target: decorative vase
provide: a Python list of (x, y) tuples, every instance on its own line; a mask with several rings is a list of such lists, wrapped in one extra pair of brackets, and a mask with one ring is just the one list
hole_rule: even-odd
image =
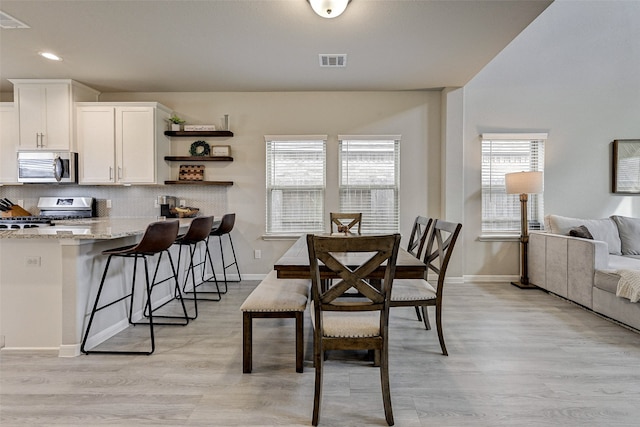
[(181, 130), (181, 126), (180, 124), (172, 123), (171, 126), (171, 130), (174, 131), (179, 131)]

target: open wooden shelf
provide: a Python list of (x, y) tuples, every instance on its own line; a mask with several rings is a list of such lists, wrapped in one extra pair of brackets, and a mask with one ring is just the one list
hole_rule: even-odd
[(227, 156), (165, 156), (164, 159), (170, 161), (233, 161), (233, 157)]
[(222, 131), (166, 131), (163, 133), (167, 136), (176, 137), (232, 137), (234, 136), (233, 132), (229, 131), (225, 131), (221, 130)]
[(175, 180), (173, 181), (164, 181), (165, 185), (192, 185), (215, 186), (232, 186), (234, 181), (193, 181), (183, 180), (179, 181)]

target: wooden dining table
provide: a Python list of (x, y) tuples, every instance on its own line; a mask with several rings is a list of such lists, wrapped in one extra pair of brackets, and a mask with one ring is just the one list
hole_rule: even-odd
[[(296, 241), (274, 265), (278, 278), (287, 279), (310, 279), (310, 267), (309, 258), (305, 234)], [(397, 255), (395, 275), (394, 278), (400, 279), (423, 278), (426, 271), (426, 265), (420, 260), (416, 258), (404, 249), (400, 248)], [(366, 253), (360, 254), (351, 253), (347, 256), (352, 258), (354, 266), (360, 265), (367, 256)], [(384, 279), (385, 264), (382, 264), (375, 272), (371, 274), (371, 278)], [(327, 269), (320, 265), (320, 274), (323, 279), (335, 278), (336, 277)], [(351, 265), (347, 259), (341, 259), (347, 265)]]

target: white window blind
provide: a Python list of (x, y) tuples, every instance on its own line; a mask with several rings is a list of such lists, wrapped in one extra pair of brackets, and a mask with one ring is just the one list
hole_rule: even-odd
[[(506, 194), (505, 183), (505, 174), (513, 172), (530, 171), (544, 171), (544, 144), (547, 134), (482, 134), (482, 233), (519, 234), (521, 229), (521, 220), (519, 194)], [(543, 194), (530, 194), (528, 198), (528, 213), (529, 230), (543, 229), (543, 219), (544, 215), (543, 202)]]
[(324, 231), (325, 162), (326, 156), (326, 135), (314, 136), (265, 136), (266, 146), (266, 184), (267, 188), (266, 229), (267, 234), (294, 234)]
[(345, 136), (339, 135), (340, 174), (339, 187), (341, 212), (359, 212), (363, 213), (362, 226), (362, 233), (394, 233), (399, 231), (399, 136)]

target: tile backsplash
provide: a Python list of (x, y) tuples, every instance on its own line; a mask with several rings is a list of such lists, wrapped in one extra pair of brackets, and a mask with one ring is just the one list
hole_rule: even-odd
[[(39, 213), (37, 206), (39, 197), (71, 196), (94, 197), (97, 202), (98, 217), (150, 217), (160, 215), (160, 208), (156, 203), (159, 196), (175, 196), (180, 200), (184, 200), (186, 206), (199, 208), (202, 214), (213, 215), (217, 217), (227, 213), (228, 206), (227, 187), (187, 185), (182, 185), (178, 187), (170, 186), (84, 186), (72, 185), (31, 184), (16, 186), (0, 186), (0, 198), (7, 198), (17, 204), (22, 199), (22, 207), (34, 215)], [(107, 200), (111, 200), (111, 208), (107, 208)]]

